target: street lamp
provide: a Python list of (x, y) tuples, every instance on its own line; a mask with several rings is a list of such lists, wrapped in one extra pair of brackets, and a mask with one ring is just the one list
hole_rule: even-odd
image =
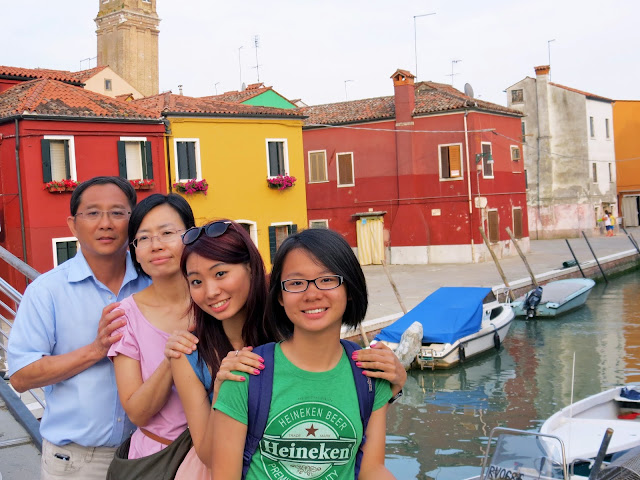
[(491, 152), (484, 152), (476, 154), (475, 159), (476, 164), (478, 170), (481, 170), (481, 165), (479, 165), (483, 158), (487, 158), (486, 163), (489, 164), (493, 164), (494, 162)]
[(435, 12), (431, 13), (413, 16), (414, 22), (414, 45), (415, 67), (415, 78), (418, 79), (418, 73), (417, 52), (417, 42), (416, 23), (416, 19), (422, 17), (431, 16), (437, 14)]

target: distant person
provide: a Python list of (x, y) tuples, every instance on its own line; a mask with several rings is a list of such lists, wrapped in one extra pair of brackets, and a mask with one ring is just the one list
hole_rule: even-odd
[(113, 366), (107, 357), (108, 350), (122, 335), (112, 333), (125, 324), (118, 302), (147, 287), (150, 282), (147, 277), (139, 276), (127, 251), (128, 239), (127, 231), (130, 214), (136, 203), (136, 193), (128, 180), (117, 177), (95, 177), (80, 184), (71, 195), (68, 225), (81, 246), (74, 257), (39, 277), (27, 287), (16, 316), (9, 341), (8, 358), (12, 385), (19, 392), (44, 386), (46, 405), (40, 426), (43, 441), (41, 479), (104, 479), (116, 449), (136, 428), (128, 419), (118, 398)]
[(606, 237), (610, 237), (614, 236), (614, 224), (615, 220), (611, 213), (609, 211), (605, 210), (605, 214), (603, 218), (605, 226), (606, 232)]

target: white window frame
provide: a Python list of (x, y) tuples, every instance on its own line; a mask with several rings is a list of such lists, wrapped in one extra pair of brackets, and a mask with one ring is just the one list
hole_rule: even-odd
[(490, 142), (481, 142), (481, 152), (484, 153), (484, 151), (482, 147), (484, 145), (489, 145), (490, 149), (489, 152), (493, 160), (493, 164), (491, 164), (491, 169), (492, 175), (488, 176), (485, 176), (485, 163), (488, 159), (483, 155), (481, 160), (482, 164), (482, 175), (483, 179), (494, 179), (495, 177), (495, 158), (493, 158), (493, 154), (492, 143)]
[(314, 223), (324, 223), (324, 228), (329, 229), (329, 220), (327, 219), (312, 219), (314, 220), (309, 220), (309, 228), (316, 228), (311, 226)]
[[(75, 147), (74, 136), (54, 135), (44, 135), (43, 140), (64, 140), (68, 141), (69, 145), (69, 157), (70, 175), (72, 180), (77, 181), (76, 163), (75, 152)], [(51, 180), (56, 180), (55, 178)]]
[[(337, 152), (336, 155), (336, 180), (337, 188), (350, 187), (355, 186), (355, 180), (354, 155), (353, 151), (349, 152)], [(349, 184), (340, 184), (339, 165), (338, 159), (339, 155), (345, 155), (347, 154), (351, 155), (351, 171), (352, 175), (353, 183)]]
[[(464, 154), (461, 141), (460, 143), (438, 144), (437, 148), (438, 150), (438, 159), (439, 179), (441, 182), (456, 181), (463, 181), (465, 176), (464, 167)], [(461, 175), (458, 177), (442, 177), (442, 164), (441, 147), (449, 147), (451, 146), (459, 146), (460, 150), (460, 163)]]
[(196, 180), (202, 180), (201, 160), (200, 153), (200, 143), (199, 138), (174, 138), (174, 176), (175, 182), (182, 182), (187, 181), (192, 179), (183, 179), (179, 178), (178, 157), (177, 142), (195, 142), (196, 168), (196, 173), (197, 175)]
[[(328, 183), (329, 181), (328, 163), (327, 158), (327, 150), (308, 150), (309, 183)], [(326, 180), (312, 181), (311, 178), (311, 165), (310, 158), (312, 153), (324, 153), (324, 169), (326, 176)]]
[(288, 139), (284, 138), (266, 138), (265, 141), (266, 161), (267, 171), (267, 178), (276, 178), (278, 175), (271, 175), (270, 169), (269, 158), (269, 142), (283, 142), (284, 166), (285, 171), (284, 174), (289, 176), (291, 173), (289, 168), (288, 147)]
[[(522, 153), (520, 147), (517, 145), (510, 145), (511, 159), (512, 161), (519, 162), (522, 158)], [(519, 157), (516, 159), (513, 158), (513, 151), (517, 149)]]
[(76, 243), (77, 252), (81, 251), (80, 250), (80, 245), (76, 237), (60, 237), (56, 238), (52, 238), (52, 246), (53, 262), (53, 266), (56, 267), (58, 266), (57, 251), (57, 243), (70, 242), (75, 241)]
[[(133, 142), (142, 143), (147, 141), (147, 137), (120, 137), (120, 141), (125, 142)], [(145, 160), (144, 159), (141, 155), (140, 159), (141, 165), (140, 164), (141, 170), (142, 173), (144, 171), (144, 167), (141, 163)], [(134, 178), (126, 178), (129, 180), (137, 180)], [(125, 151), (125, 162), (127, 161), (126, 156), (126, 148)], [(141, 149), (143, 145), (140, 145)]]
[(249, 226), (249, 232), (250, 236), (254, 243), (257, 248), (258, 246), (258, 236), (257, 223), (254, 221), (243, 219), (238, 219), (234, 221), (240, 224), (244, 224)]

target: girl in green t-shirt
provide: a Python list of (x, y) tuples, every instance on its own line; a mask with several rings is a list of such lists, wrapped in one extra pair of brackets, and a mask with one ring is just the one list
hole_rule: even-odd
[[(356, 455), (363, 435), (354, 380), (350, 365), (340, 341), (341, 325), (356, 328), (363, 319), (368, 305), (366, 283), (361, 267), (347, 242), (338, 233), (325, 229), (310, 229), (290, 236), (283, 242), (274, 259), (266, 310), (266, 317), (284, 340), (275, 347), (273, 393), (266, 429), (252, 461), (246, 479), (353, 479)], [(220, 387), (213, 417), (213, 476), (216, 480), (241, 479), (243, 448), (247, 431), (247, 383), (225, 382)], [(384, 465), (385, 451), (386, 410), (391, 391), (388, 381), (377, 379), (373, 412), (368, 422), (359, 478), (380, 480), (394, 478)]]

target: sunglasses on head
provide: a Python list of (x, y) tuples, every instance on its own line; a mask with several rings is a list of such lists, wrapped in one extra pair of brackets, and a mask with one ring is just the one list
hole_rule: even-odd
[(199, 239), (203, 233), (208, 237), (213, 238), (223, 235), (231, 224), (229, 221), (216, 221), (200, 227), (193, 227), (187, 230), (182, 236), (182, 241), (184, 245), (190, 245)]

